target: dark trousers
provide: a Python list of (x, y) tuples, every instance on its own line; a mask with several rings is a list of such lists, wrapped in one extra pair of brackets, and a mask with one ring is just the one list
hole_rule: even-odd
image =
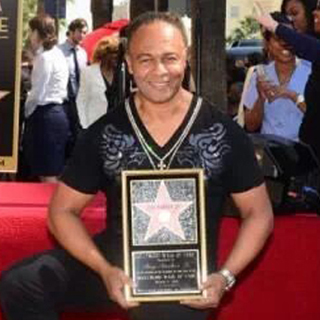
[(68, 119), (64, 109), (64, 105), (51, 103), (43, 106), (38, 106), (34, 112), (26, 121), (23, 142), (23, 150), (25, 159), (30, 170), (31, 175), (36, 176), (58, 176), (62, 173), (66, 160), (66, 150), (70, 137), (70, 128)]
[[(112, 308), (116, 306), (108, 297), (107, 292), (99, 276), (72, 257), (64, 249), (54, 249), (32, 257), (17, 264), (3, 273), (0, 279), (0, 303), (7, 320), (58, 320), (60, 312), (67, 309), (89, 311), (98, 311)], [(146, 303), (130, 311), (129, 318), (137, 320), (205, 320), (207, 316), (207, 312), (195, 310), (175, 303)], [(103, 243), (103, 237), (96, 236), (95, 241), (99, 248)]]
[(78, 137), (82, 130), (80, 123), (77, 109), (76, 100), (75, 98), (69, 98), (68, 101), (65, 101), (64, 107), (69, 121), (70, 127), (71, 136), (68, 143), (66, 153), (68, 159), (72, 154), (74, 148)]

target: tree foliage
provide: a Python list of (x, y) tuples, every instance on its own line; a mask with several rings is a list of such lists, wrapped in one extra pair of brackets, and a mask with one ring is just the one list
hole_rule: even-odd
[(28, 21), (36, 15), (38, 6), (38, 0), (24, 0), (23, 3), (23, 44), (25, 44), (27, 40), (28, 36)]
[[(33, 18), (37, 13), (42, 11), (43, 10), (44, 2), (43, 0), (23, 0), (23, 39), (23, 46), (25, 46), (27, 42), (28, 36), (28, 31), (29, 29), (28, 24), (29, 20)], [(65, 26), (66, 22), (65, 19), (59, 19), (58, 23), (60, 27)], [(67, 0), (67, 2), (73, 3), (76, 0)]]
[(232, 31), (231, 35), (226, 40), (228, 44), (232, 43), (232, 42), (244, 39), (249, 39), (257, 37), (257, 33), (258, 34), (260, 29), (259, 24), (253, 17), (245, 17), (245, 18), (239, 22), (240, 26)]

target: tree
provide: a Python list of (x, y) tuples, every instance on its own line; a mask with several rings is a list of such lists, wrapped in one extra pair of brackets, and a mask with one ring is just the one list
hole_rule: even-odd
[[(44, 5), (44, 0), (24, 0), (23, 3), (23, 46), (25, 46), (27, 42), (29, 26), (28, 25), (29, 20), (35, 16), (35, 15), (40, 14), (45, 12)], [(56, 21), (57, 33), (58, 31), (60, 26), (65, 24), (65, 19), (59, 19), (59, 22), (57, 19)], [(66, 0), (67, 2), (71, 2), (76, 0)], [(53, 1), (55, 0), (50, 0)]]
[(147, 11), (154, 11), (156, 10), (155, 6), (158, 5), (157, 11), (167, 11), (168, 9), (168, 0), (160, 0), (156, 1), (152, 0), (131, 0), (130, 3), (130, 18), (132, 19), (139, 15), (140, 14)]
[(28, 35), (29, 26), (28, 28), (28, 21), (36, 15), (38, 6), (38, 0), (24, 0), (23, 3), (23, 44), (24, 46), (27, 41)]
[[(192, 24), (192, 69), (199, 89), (198, 93), (205, 97), (221, 110), (226, 111), (226, 79), (225, 56), (225, 24), (226, 4), (226, 0), (191, 0)], [(200, 68), (197, 68), (197, 63)], [(198, 74), (195, 73), (198, 69)]]
[(93, 29), (99, 28), (100, 27), (106, 23), (110, 22), (112, 21), (113, 7), (113, 0), (91, 0), (91, 9), (93, 20)]
[(43, 13), (44, 11), (44, 0), (38, 0), (37, 14), (38, 13)]
[(230, 44), (230, 43), (244, 39), (248, 39), (255, 38), (259, 32), (260, 30), (259, 23), (252, 17), (245, 17), (244, 19), (239, 22), (240, 26), (232, 31), (232, 33), (227, 39), (227, 43)]

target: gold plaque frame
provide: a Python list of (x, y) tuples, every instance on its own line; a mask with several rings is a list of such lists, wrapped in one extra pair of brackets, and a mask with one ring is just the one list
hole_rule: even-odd
[(134, 282), (134, 287), (125, 286), (125, 295), (127, 300), (140, 302), (153, 301), (179, 301), (185, 299), (198, 299), (204, 297), (205, 293), (201, 290), (200, 285), (207, 277), (206, 237), (205, 218), (204, 185), (203, 169), (174, 169), (170, 170), (150, 170), (122, 171), (122, 201), (123, 225), (124, 271)]
[(18, 163), (19, 120), (20, 98), (21, 59), (22, 45), (22, 28), (23, 0), (1, 0), (0, 20), (0, 43), (2, 58), (0, 62), (0, 125), (2, 129), (0, 129), (0, 172), (4, 172), (13, 173), (17, 171)]

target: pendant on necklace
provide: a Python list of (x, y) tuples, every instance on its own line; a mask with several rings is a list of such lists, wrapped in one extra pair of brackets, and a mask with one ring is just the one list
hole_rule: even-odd
[(162, 161), (164, 160), (161, 160), (158, 165), (157, 165), (160, 170), (162, 170), (166, 169), (166, 164)]

